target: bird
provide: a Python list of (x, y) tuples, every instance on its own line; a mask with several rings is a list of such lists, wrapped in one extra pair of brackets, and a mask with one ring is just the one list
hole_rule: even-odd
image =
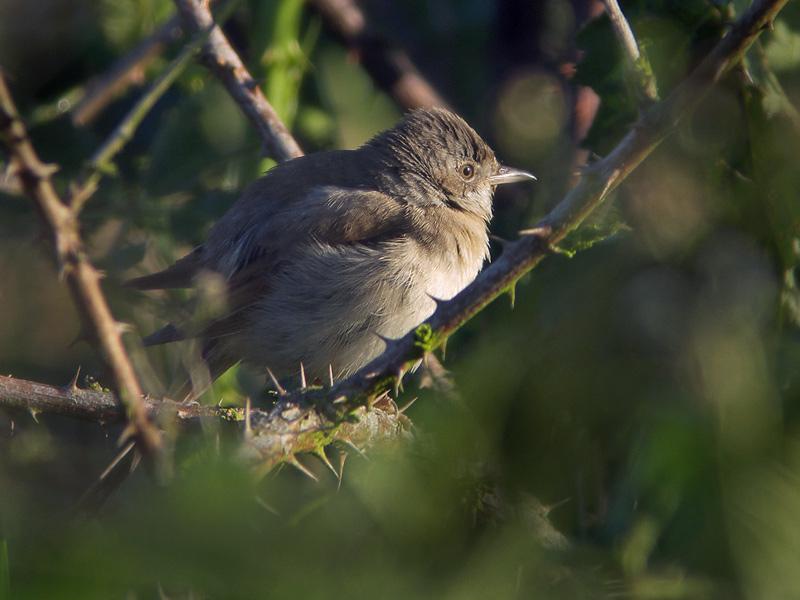
[(383, 351), (387, 340), (398, 338), (424, 322), (435, 310), (437, 300), (449, 300), (473, 281), (489, 257), (489, 226), (493, 213), (492, 198), (497, 185), (536, 179), (530, 172), (501, 165), (489, 145), (459, 116), (444, 108), (411, 110), (395, 127), (380, 133), (357, 149), (320, 151), (280, 163), (250, 185), (208, 233), (206, 241), (165, 270), (130, 280), (127, 285), (140, 290), (192, 288), (207, 274), (223, 282), (226, 300), (223, 311), (204, 324), (172, 323), (143, 339), (147, 346), (194, 338), (198, 340), (212, 381), (239, 361), (284, 378), (298, 372), (300, 363), (310, 378), (344, 377), (359, 370)]

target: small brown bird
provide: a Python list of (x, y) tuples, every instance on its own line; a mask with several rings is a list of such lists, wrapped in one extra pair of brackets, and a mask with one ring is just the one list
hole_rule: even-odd
[(311, 377), (326, 377), (330, 367), (337, 377), (352, 373), (383, 352), (385, 338), (399, 338), (433, 314), (436, 299), (450, 299), (474, 279), (488, 256), (488, 224), (492, 216), (492, 194), (497, 185), (536, 178), (529, 173), (500, 165), (488, 145), (459, 117), (444, 109), (411, 111), (396, 127), (381, 133), (356, 150), (318, 152), (280, 164), (250, 186), (210, 232), (206, 242), (166, 270), (130, 281), (131, 285), (142, 290), (192, 287), (203, 272), (215, 273), (227, 283), (227, 308), (224, 314), (195, 331), (171, 324), (144, 340), (154, 345), (192, 337), (201, 338), (212, 380), (240, 360), (283, 376), (297, 372), (301, 361)]

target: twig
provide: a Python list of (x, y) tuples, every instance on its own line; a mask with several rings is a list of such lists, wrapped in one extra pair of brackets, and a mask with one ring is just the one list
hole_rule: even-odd
[(355, 51), (367, 72), (381, 88), (388, 92), (400, 106), (406, 109), (436, 106), (446, 106), (446, 102), (417, 70), (407, 53), (402, 50), (392, 47), (388, 41), (369, 29), (364, 14), (353, 0), (311, 0), (311, 3), (323, 17), (326, 25), (342, 39), (348, 47)]
[(133, 50), (117, 61), (106, 74), (89, 83), (85, 95), (76, 104), (72, 112), (72, 122), (77, 126), (84, 126), (91, 122), (102, 110), (109, 103), (129, 86), (141, 81), (143, 71), (147, 64), (154, 60), (169, 42), (179, 37), (181, 30), (179, 16), (173, 16), (146, 39), (142, 40)]
[(116, 386), (130, 421), (131, 431), (145, 453), (153, 455), (161, 448), (161, 437), (158, 431), (150, 422), (141, 400), (141, 390), (131, 363), (121, 339), (122, 325), (114, 319), (100, 286), (101, 276), (87, 258), (79, 232), (79, 225), (75, 213), (62, 202), (52, 184), (50, 177), (56, 167), (42, 163), (30, 142), (4, 79), (0, 73), (0, 143), (6, 150), (26, 193), (36, 205), (45, 226), (52, 236), (60, 275), (66, 277), (74, 302), (81, 313), (86, 329), (98, 343), (113, 373)]
[[(7, 408), (45, 414), (63, 416), (107, 424), (117, 423), (125, 420), (125, 414), (113, 393), (79, 388), (74, 381), (62, 387), (58, 387), (8, 376), (0, 376), (0, 406)], [(225, 417), (225, 410), (202, 406), (198, 404), (182, 404), (168, 400), (155, 400), (145, 397), (141, 401), (148, 415), (155, 416), (161, 412), (173, 413), (180, 420), (190, 420), (205, 417)]]
[(202, 31), (209, 31), (209, 37), (204, 46), (205, 64), (218, 78), (254, 125), (265, 145), (266, 154), (280, 161), (302, 156), (303, 152), (263, 94), (220, 28), (216, 25), (208, 8), (202, 0), (174, 0), (182, 18), (186, 31), (195, 34)]
[[(104, 174), (113, 171), (113, 159), (132, 138), (135, 131), (156, 103), (183, 72), (194, 55), (207, 40), (210, 30), (200, 32), (188, 43), (115, 128), (108, 138), (89, 160), (81, 181), (72, 188), (70, 195), (70, 205), (77, 215), (84, 205), (95, 192)], [(228, 1), (218, 15), (220, 22), (224, 22), (232, 12), (237, 2)]]
[(70, 195), (70, 204), (74, 212), (79, 213), (87, 201), (95, 192), (104, 174), (113, 171), (113, 159), (116, 155), (132, 137), (139, 125), (156, 103), (183, 71), (199, 45), (192, 44), (186, 46), (177, 58), (171, 62), (167, 68), (117, 126), (100, 148), (95, 152), (88, 162), (85, 170), (85, 174), (79, 183), (72, 188)]
[[(243, 458), (258, 462), (263, 467), (266, 461), (273, 466), (295, 453), (319, 451), (322, 442), (330, 443), (336, 441), (352, 444), (362, 450), (381, 440), (408, 435), (408, 419), (394, 411), (375, 406), (370, 410), (362, 409), (357, 419), (334, 427), (312, 411), (306, 411), (306, 418), (295, 418), (300, 414), (301, 408), (282, 405), (271, 412), (256, 408), (250, 408), (251, 438), (244, 445)], [(0, 375), (0, 407), (35, 414), (58, 415), (104, 424), (124, 422), (125, 414), (113, 393), (79, 388), (73, 382), (61, 387)], [(245, 418), (244, 409), (204, 406), (197, 403), (181, 403), (166, 399), (156, 400), (144, 396), (140, 402), (151, 419), (161, 415), (174, 417), (179, 423), (189, 423), (204, 419), (214, 419), (236, 422), (244, 428)]]
[(644, 102), (651, 103), (658, 100), (657, 84), (650, 64), (646, 57), (641, 53), (635, 36), (617, 1), (618, 0), (603, 0), (614, 30), (629, 61), (628, 71), (637, 93)]

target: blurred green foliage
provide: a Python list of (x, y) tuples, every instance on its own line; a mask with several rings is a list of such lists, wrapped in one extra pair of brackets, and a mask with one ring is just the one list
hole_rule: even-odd
[[(505, 302), (494, 303), (449, 341), (447, 359), (463, 399), (457, 404), (425, 389), (411, 411), (416, 439), (349, 458), (341, 485), (315, 458), (304, 459), (322, 479), (316, 484), (287, 467), (256, 483), (231, 459), (239, 433), (211, 427), (178, 438), (175, 480), (162, 487), (140, 468), (96, 518), (75, 520), (70, 510), (83, 490), (114, 455), (117, 430), (50, 417), (0, 412), (0, 598), (509, 597), (582, 598), (792, 598), (800, 596), (800, 519), (800, 164), (800, 4), (791, 3), (736, 69), (615, 195), (614, 203), (567, 244), (576, 255), (551, 257), (519, 284), (513, 312)], [(607, 18), (585, 21), (586, 2), (387, 1), (364, 2), (373, 27), (408, 50), (446, 98), (490, 140), (502, 159), (538, 173), (538, 187), (510, 190), (498, 197), (494, 233), (511, 238), (561, 197), (576, 165), (573, 119), (577, 85), (591, 86), (600, 97), (600, 108), (583, 148), (603, 156), (638, 117), (621, 54)], [(259, 141), (230, 98), (200, 65), (192, 65), (145, 120), (82, 216), (93, 259), (107, 272), (106, 287), (114, 312), (143, 335), (188, 305), (185, 295), (135, 296), (118, 285), (127, 276), (155, 270), (189, 250), (235, 199), (238, 191), (265, 169)], [(69, 181), (142, 92), (137, 85), (119, 97), (88, 127), (74, 127), (68, 117), (86, 84), (160, 24), (173, 10), (167, 0), (126, 3), (4, 0), (0, 4), (0, 57), (42, 156), (60, 165), (59, 183)], [(242, 56), (307, 151), (356, 145), (397, 120), (400, 112), (300, 0), (243, 3), (225, 28)], [(51, 382), (67, 382), (77, 366), (102, 381), (105, 376), (90, 347), (70, 344), (78, 332), (77, 318), (42, 249), (35, 217), (26, 199), (0, 194), (0, 371)], [(665, 97), (743, 9), (744, 2), (636, 0), (622, 2)], [(146, 387), (157, 394), (182, 377), (186, 348), (142, 349), (131, 335), (127, 339)], [(262, 384), (242, 370), (229, 372), (215, 389), (215, 399), (233, 403)], [(143, 71), (150, 82), (180, 47), (176, 41)], [(576, 77), (564, 67), (578, 59)]]

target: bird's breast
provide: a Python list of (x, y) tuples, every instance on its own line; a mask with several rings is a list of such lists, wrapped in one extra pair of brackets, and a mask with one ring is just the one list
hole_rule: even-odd
[(423, 263), (424, 275), (423, 279), (427, 294), (439, 299), (449, 299), (453, 297), (474, 280), (487, 257), (488, 239), (485, 224), (481, 223), (470, 227), (451, 225), (449, 235), (440, 237), (440, 242), (427, 249)]

